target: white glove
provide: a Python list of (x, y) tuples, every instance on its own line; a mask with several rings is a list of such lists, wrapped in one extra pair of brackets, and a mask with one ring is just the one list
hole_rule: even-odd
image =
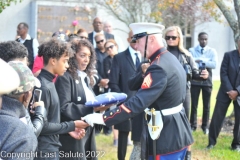
[(148, 108), (147, 108), (144, 110), (145, 114), (151, 115), (151, 110)]
[(98, 124), (105, 125), (104, 121), (103, 120), (103, 115), (99, 113), (92, 113), (94, 114), (89, 114), (84, 117), (82, 117), (82, 120), (85, 120), (86, 122), (87, 123), (93, 127), (95, 125), (93, 124)]

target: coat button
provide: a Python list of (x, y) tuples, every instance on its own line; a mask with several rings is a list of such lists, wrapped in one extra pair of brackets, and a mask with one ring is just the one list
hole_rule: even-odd
[(77, 101), (81, 101), (81, 97), (77, 97)]
[(75, 80), (76, 84), (79, 84), (79, 81), (77, 80)]
[(117, 109), (117, 112), (119, 112), (119, 109)]
[(106, 117), (108, 116), (104, 116), (104, 119), (108, 118)]
[(114, 113), (110, 112), (110, 116), (111, 115)]

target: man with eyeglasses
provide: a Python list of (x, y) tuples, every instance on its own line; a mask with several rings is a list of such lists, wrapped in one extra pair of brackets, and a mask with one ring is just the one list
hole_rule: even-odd
[(204, 32), (200, 32), (198, 36), (199, 45), (195, 46), (197, 47), (191, 48), (189, 49), (200, 71), (202, 67), (205, 67), (209, 73), (209, 75), (207, 79), (203, 81), (199, 81), (193, 80), (191, 82), (191, 109), (190, 120), (192, 131), (195, 131), (197, 127), (197, 111), (198, 103), (200, 92), (202, 89), (203, 109), (202, 123), (201, 127), (203, 131), (204, 135), (209, 133), (209, 128), (208, 130), (209, 124), (210, 104), (212, 88), (212, 69), (215, 69), (217, 64), (217, 53), (215, 49), (208, 46), (207, 47), (208, 39), (208, 34)]
[[(187, 147), (193, 143), (193, 138), (191, 133), (191, 129), (182, 104), (186, 94), (186, 75), (185, 71), (177, 58), (165, 49), (162, 40), (162, 31), (165, 26), (153, 23), (134, 23), (129, 25), (134, 35), (131, 41), (136, 43), (135, 48), (145, 57), (149, 60), (150, 64), (145, 73), (142, 73), (142, 83), (137, 93), (118, 107), (117, 108), (103, 114), (90, 114), (82, 118), (90, 125), (97, 124), (101, 124), (109, 126), (117, 124), (123, 121), (136, 116), (145, 110), (146, 114), (146, 119), (141, 119), (145, 123), (142, 133), (141, 143), (142, 159), (147, 159), (152, 160), (159, 159), (179, 159), (183, 160), (187, 150)], [(120, 77), (123, 79), (126, 77)]]
[(106, 40), (110, 39), (114, 39), (114, 35), (108, 33), (103, 31), (103, 25), (102, 21), (100, 17), (96, 17), (95, 19), (94, 17), (93, 24), (94, 31), (88, 34), (89, 40), (93, 45), (95, 49), (97, 46), (94, 36), (95, 38), (96, 34), (100, 33), (104, 35)]

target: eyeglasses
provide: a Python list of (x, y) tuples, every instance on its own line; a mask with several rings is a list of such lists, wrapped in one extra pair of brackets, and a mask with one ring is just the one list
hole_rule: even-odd
[(173, 39), (171, 40), (175, 40), (179, 37), (175, 36), (166, 36), (165, 39), (168, 40)]
[(105, 41), (104, 40), (103, 38), (102, 40), (98, 41), (95, 42), (98, 44), (99, 44)]
[(112, 48), (116, 45), (112, 45), (108, 47), (106, 47), (106, 51), (108, 51), (110, 49), (114, 49)]
[(79, 35), (80, 39), (84, 40), (82, 39), (87, 39), (87, 37), (81, 36), (80, 37)]

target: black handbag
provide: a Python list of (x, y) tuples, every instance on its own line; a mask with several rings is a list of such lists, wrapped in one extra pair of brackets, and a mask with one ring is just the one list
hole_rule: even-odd
[(186, 73), (186, 75), (187, 81), (193, 80), (192, 79), (192, 69), (190, 64), (189, 66), (189, 64), (186, 59), (187, 59), (182, 53), (182, 57), (184, 62), (183, 67)]

